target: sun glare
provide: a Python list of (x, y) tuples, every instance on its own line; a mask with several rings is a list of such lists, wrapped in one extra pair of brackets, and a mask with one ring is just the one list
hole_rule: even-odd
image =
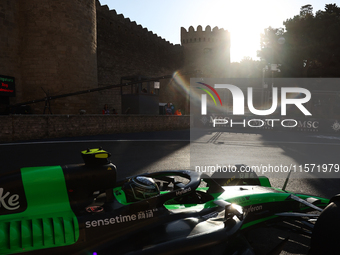
[[(216, 22), (218, 26), (228, 30), (231, 36), (231, 62), (239, 62), (245, 57), (249, 57), (257, 61), (257, 52), (260, 48), (260, 34), (264, 32), (264, 29), (271, 25), (270, 21), (275, 20), (275, 16), (281, 13), (280, 9), (278, 4), (271, 2), (266, 2), (261, 4), (257, 1), (246, 1), (239, 2), (235, 1), (213, 1), (216, 3), (214, 13), (210, 12), (210, 16), (205, 18), (211, 22)], [(282, 25), (282, 21), (278, 26)]]

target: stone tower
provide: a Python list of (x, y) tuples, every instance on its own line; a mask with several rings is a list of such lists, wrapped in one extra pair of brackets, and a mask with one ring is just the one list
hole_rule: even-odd
[(182, 43), (185, 61), (185, 72), (200, 72), (199, 76), (222, 78), (229, 77), (230, 63), (230, 33), (226, 30), (215, 27), (212, 31), (210, 26), (206, 27), (205, 31), (202, 30), (202, 26), (198, 26), (196, 32), (191, 25), (188, 32), (183, 26), (181, 29), (181, 43)]
[[(16, 0), (10, 1), (0, 0), (0, 4), (6, 12), (5, 22), (1, 23), (2, 31), (7, 31), (8, 36), (7, 41), (1, 40), (1, 56), (3, 60), (0, 64), (1, 75), (5, 75), (15, 77), (16, 87), (16, 97), (11, 99), (11, 104), (41, 98), (45, 96), (43, 89), (51, 95), (56, 95), (78, 91), (98, 86), (97, 71), (97, 45), (96, 22), (96, 9), (95, 0), (79, 0), (75, 1), (63, 0), (56, 1), (52, 0)], [(84, 104), (97, 104), (95, 93), (69, 97), (52, 101), (51, 106), (53, 113), (78, 113)], [(41, 113), (44, 105), (40, 104), (32, 104), (33, 113)]]

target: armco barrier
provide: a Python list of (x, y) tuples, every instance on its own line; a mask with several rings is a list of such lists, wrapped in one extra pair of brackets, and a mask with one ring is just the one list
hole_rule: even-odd
[(8, 142), (25, 140), (70, 137), (104, 134), (135, 132), (143, 132), (182, 129), (186, 129), (190, 127), (190, 116), (167, 116), (159, 115), (155, 116), (145, 115), (11, 115), (9, 116), (0, 116), (0, 142)]

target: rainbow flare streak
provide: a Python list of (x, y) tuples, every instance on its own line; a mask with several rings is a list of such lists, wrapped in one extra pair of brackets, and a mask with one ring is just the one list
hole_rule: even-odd
[[(213, 91), (215, 93), (219, 100), (222, 107), (222, 102), (219, 95), (215, 89), (211, 86), (207, 84), (200, 82), (196, 82), (207, 87)], [(211, 94), (211, 92), (210, 94), (207, 90), (201, 89), (203, 90), (209, 94), (213, 99), (215, 103), (215, 106), (216, 104), (215, 100)]]
[(210, 94), (210, 96), (213, 100), (215, 104), (216, 105), (217, 105), (215, 100), (213, 96), (208, 90), (198, 87), (197, 88), (202, 90), (208, 94), (209, 96)]

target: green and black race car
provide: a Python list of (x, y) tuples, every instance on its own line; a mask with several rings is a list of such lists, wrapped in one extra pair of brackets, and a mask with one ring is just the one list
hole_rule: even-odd
[(109, 153), (99, 148), (82, 151), (85, 163), (76, 165), (23, 168), (17, 171), (9, 172), (0, 177), (0, 254), (89, 254), (93, 255), (110, 254), (255, 254), (244, 235), (248, 230), (267, 222), (278, 222), (288, 219), (300, 219), (312, 234), (310, 254), (337, 254), (336, 242), (339, 237), (339, 200), (336, 195), (332, 200), (313, 196), (290, 193), (283, 189), (273, 188), (266, 177), (259, 177), (252, 173), (251, 178), (240, 178), (237, 172), (227, 178), (218, 178), (188, 170), (154, 172), (126, 178), (120, 181), (116, 181), (116, 167), (108, 161)]

